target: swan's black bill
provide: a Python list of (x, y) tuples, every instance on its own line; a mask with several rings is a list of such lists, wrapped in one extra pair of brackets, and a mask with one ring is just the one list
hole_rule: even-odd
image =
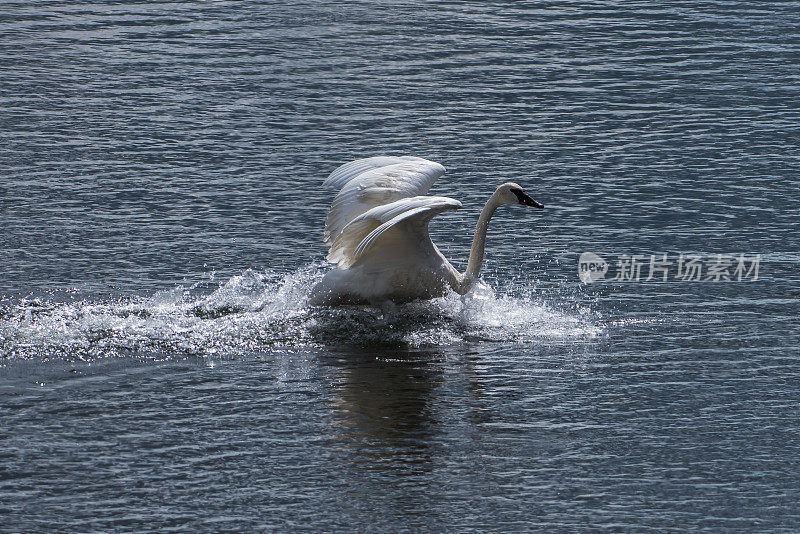
[(543, 204), (536, 201), (530, 197), (521, 190), (515, 189), (510, 190), (516, 195), (518, 199), (520, 204), (528, 206), (535, 207), (540, 209), (544, 208)]

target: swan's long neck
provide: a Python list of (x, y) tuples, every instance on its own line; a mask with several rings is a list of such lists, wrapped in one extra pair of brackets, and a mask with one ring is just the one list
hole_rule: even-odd
[(478, 220), (475, 233), (472, 243), (467, 269), (460, 279), (459, 287), (455, 290), (461, 294), (467, 293), (477, 279), (483, 262), (486, 238), (489, 222), (497, 208), (502, 204), (497, 197), (497, 192), (489, 198), (482, 211)]

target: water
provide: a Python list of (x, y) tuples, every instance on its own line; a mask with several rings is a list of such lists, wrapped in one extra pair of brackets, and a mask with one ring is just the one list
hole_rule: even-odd
[[(10, 1), (0, 11), (0, 296), (0, 531), (215, 530), (579, 530), (795, 532), (800, 526), (799, 378), (800, 148), (797, 143), (800, 2), (577, 2), (232, 3), (77, 3)], [(332, 194), (318, 185), (341, 162), (378, 154), (413, 154), (442, 162), (449, 170), (431, 191), (461, 200), (465, 209), (436, 218), (431, 233), (443, 252), (463, 270), (475, 220), (487, 195), (501, 181), (517, 181), (547, 207), (542, 213), (506, 207), (492, 220), (483, 285), (472, 295), (404, 306), (309, 308), (304, 299), (324, 271), (321, 231)], [(583, 285), (577, 277), (578, 256), (588, 250), (611, 260), (623, 254), (761, 254), (759, 279), (740, 282), (607, 282)]]

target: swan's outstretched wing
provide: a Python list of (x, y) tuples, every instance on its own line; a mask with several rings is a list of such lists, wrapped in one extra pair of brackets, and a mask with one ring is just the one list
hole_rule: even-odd
[(391, 238), (402, 241), (403, 244), (413, 247), (421, 244), (423, 239), (429, 239), (427, 233), (428, 224), (434, 216), (447, 210), (457, 209), (462, 206), (459, 201), (445, 197), (431, 196), (415, 196), (375, 207), (356, 217), (338, 235), (332, 244), (327, 259), (345, 270), (362, 259), (378, 251)]
[(328, 214), (324, 236), (324, 241), (329, 244), (335, 241), (348, 223), (373, 208), (402, 199), (426, 194), (435, 180), (445, 172), (445, 168), (438, 163), (410, 156), (396, 157), (381, 156), (354, 161), (341, 166), (334, 171), (324, 183), (328, 185), (342, 186), (341, 190), (334, 199)]

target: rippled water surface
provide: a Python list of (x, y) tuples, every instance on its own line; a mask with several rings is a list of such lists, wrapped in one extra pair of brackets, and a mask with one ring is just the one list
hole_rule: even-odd
[[(0, 531), (284, 530), (675, 531), (796, 532), (800, 527), (800, 322), (800, 144), (800, 2), (334, 2), (70, 3), (8, 0), (0, 13)], [(491, 222), (483, 282), (472, 294), (401, 305), (309, 307), (307, 294), (325, 271), (322, 226), (333, 192), (319, 186), (326, 175), (344, 161), (380, 154), (423, 156), (449, 168), (431, 192), (462, 200), (465, 209), (436, 218), (430, 230), (439, 248), (463, 270), (478, 211), (497, 183), (520, 182), (547, 209), (502, 208)], [(615, 260), (624, 255), (760, 255), (758, 280), (579, 282), (577, 268), (583, 251)]]

